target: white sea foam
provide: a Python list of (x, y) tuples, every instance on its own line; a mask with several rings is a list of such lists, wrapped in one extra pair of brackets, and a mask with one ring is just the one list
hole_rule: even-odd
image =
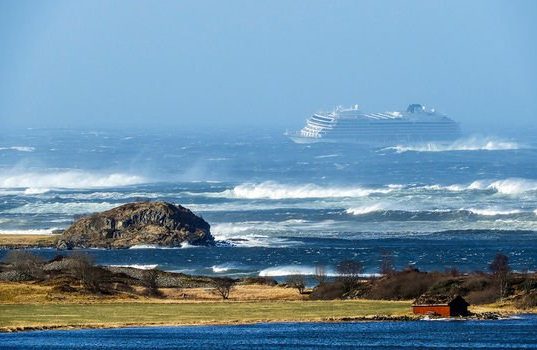
[(138, 269), (147, 270), (156, 269), (158, 266), (158, 264), (129, 264), (125, 265), (108, 265), (111, 267), (123, 267), (134, 268)]
[(447, 186), (437, 185), (432, 185), (422, 186), (421, 188), (428, 190), (443, 190), (455, 192), (484, 190), (493, 191), (497, 193), (508, 195), (515, 195), (527, 192), (537, 191), (537, 180), (520, 178), (506, 178), (508, 179), (492, 180), (476, 180), (469, 184), (455, 184)]
[(492, 151), (515, 150), (526, 147), (515, 142), (491, 138), (486, 138), (472, 137), (469, 138), (457, 140), (451, 143), (429, 143), (410, 145), (399, 145), (392, 147), (385, 148), (384, 150), (393, 150), (398, 153), (411, 152), (437, 152), (460, 151)]
[(101, 188), (123, 186), (138, 184), (145, 182), (141, 176), (119, 173), (104, 174), (88, 172), (77, 170), (65, 170), (67, 171), (45, 172), (33, 172), (17, 173), (13, 172), (0, 175), (0, 188), (39, 188), (43, 189), (56, 188), (80, 189), (87, 188)]
[[(259, 276), (264, 277), (273, 277), (293, 275), (315, 275), (316, 268), (312, 266), (292, 265), (284, 265), (280, 266), (277, 266), (264, 269), (259, 272)], [(331, 270), (327, 269), (324, 273), (328, 276), (336, 276), (335, 272)]]
[(298, 242), (275, 236), (280, 232), (293, 232), (297, 229), (307, 224), (307, 222), (302, 220), (289, 220), (280, 222), (256, 221), (233, 223), (217, 223), (211, 225), (211, 233), (217, 241), (228, 241), (238, 246), (251, 247), (286, 247), (298, 244)]
[(363, 215), (375, 212), (388, 210), (379, 203), (375, 204), (362, 206), (358, 207), (350, 208), (346, 210), (346, 213), (353, 215)]
[[(316, 267), (312, 266), (304, 265), (283, 265), (281, 266), (277, 266), (264, 269), (259, 272), (259, 276), (264, 277), (273, 277), (293, 275), (301, 275), (310, 276), (315, 275), (316, 271)], [(330, 267), (325, 267), (325, 275), (329, 277), (335, 277), (339, 275)], [(358, 276), (363, 277), (377, 277), (381, 274), (372, 273), (363, 273)]]
[(338, 157), (341, 155), (339, 154), (328, 154), (326, 155), (321, 155), (314, 157), (318, 159), (331, 158)]
[(31, 187), (25, 189), (24, 192), (25, 195), (32, 195), (43, 194), (48, 192), (51, 190), (48, 188)]
[(61, 203), (55, 202), (53, 203), (29, 203), (22, 206), (6, 210), (5, 213), (16, 214), (64, 214), (68, 215), (83, 214), (99, 212), (111, 209), (118, 205), (106, 202), (96, 203)]
[(233, 270), (240, 270), (245, 269), (240, 265), (232, 263), (225, 263), (223, 264), (217, 265), (213, 265), (211, 268), (214, 273), (224, 273)]
[(13, 146), (9, 147), (0, 147), (0, 151), (9, 150), (23, 152), (31, 152), (35, 151), (35, 149), (34, 147), (26, 146)]
[(28, 229), (8, 230), (0, 230), (0, 235), (4, 234), (8, 234), (13, 235), (11, 234), (30, 235), (51, 235), (53, 231), (57, 230), (59, 228), (51, 228), (47, 229)]
[(466, 210), (474, 214), (482, 216), (501, 216), (517, 214), (521, 213), (522, 211), (517, 209), (513, 209), (509, 210), (494, 208), (471, 208), (467, 209), (460, 209), (462, 210)]
[(351, 187), (335, 187), (321, 186), (313, 184), (287, 185), (271, 181), (259, 183), (247, 183), (239, 185), (231, 189), (219, 193), (220, 196), (229, 198), (252, 199), (270, 199), (274, 200), (285, 199), (329, 198), (358, 197), (364, 197), (376, 193), (387, 193), (393, 190), (389, 188), (366, 188), (357, 186)]

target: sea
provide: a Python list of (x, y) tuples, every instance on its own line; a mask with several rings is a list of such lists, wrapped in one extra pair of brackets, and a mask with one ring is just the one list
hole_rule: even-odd
[(4, 350), (25, 349), (37, 349), (41, 350), (56, 349), (185, 349), (325, 349), (329, 348), (345, 349), (537, 349), (537, 315), (523, 315), (509, 319), (482, 321), (471, 320), (399, 321), (385, 321), (334, 323), (266, 323), (246, 325), (162, 327), (84, 330), (68, 330), (34, 331), (19, 333), (0, 333), (0, 344)]
[[(277, 278), (290, 274), (311, 275), (320, 264), (331, 275), (340, 260), (359, 260), (364, 267), (364, 274), (377, 275), (383, 253), (391, 255), (398, 270), (410, 266), (426, 271), (456, 268), (462, 271), (487, 271), (491, 261), (498, 252), (508, 255), (510, 267), (517, 271), (537, 271), (537, 143), (532, 132), (505, 136), (469, 134), (451, 143), (400, 144), (389, 147), (363, 148), (350, 144), (330, 143), (296, 144), (283, 135), (282, 130), (122, 130), (26, 129), (22, 130), (0, 130), (0, 234), (28, 233), (48, 235), (57, 230), (66, 228), (78, 217), (112, 208), (132, 201), (167, 201), (185, 206), (208, 221), (217, 243), (214, 247), (183, 246), (172, 249), (152, 246), (136, 246), (125, 250), (85, 249), (100, 264), (154, 268), (200, 275), (244, 277), (249, 276), (267, 276)], [(71, 253), (50, 248), (33, 250), (46, 258)], [(0, 249), (0, 259), (8, 252)]]

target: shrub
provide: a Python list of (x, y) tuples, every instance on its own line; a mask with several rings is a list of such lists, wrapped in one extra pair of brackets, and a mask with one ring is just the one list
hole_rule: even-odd
[(336, 271), (338, 275), (338, 281), (340, 281), (344, 288), (345, 292), (349, 292), (356, 286), (359, 281), (361, 272), (363, 268), (361, 262), (354, 260), (342, 260), (336, 267)]
[(4, 262), (8, 264), (11, 270), (23, 275), (28, 278), (33, 279), (43, 279), (45, 275), (43, 269), (44, 260), (40, 257), (31, 253), (26, 251), (17, 250), (9, 251), (4, 260)]
[(316, 265), (315, 268), (314, 278), (317, 282), (320, 285), (326, 283), (328, 279), (326, 271), (326, 267), (323, 265)]
[(79, 280), (86, 290), (95, 293), (102, 292), (101, 286), (105, 276), (104, 271), (100, 268), (95, 266), (92, 258), (86, 254), (76, 253), (68, 257), (68, 269), (72, 276)]
[(344, 286), (340, 281), (336, 281), (331, 283), (327, 282), (319, 285), (313, 289), (312, 293), (310, 294), (310, 298), (316, 300), (329, 300), (342, 298), (345, 294), (345, 290)]
[(286, 277), (286, 283), (289, 287), (296, 288), (300, 294), (304, 294), (304, 292), (306, 285), (306, 280), (304, 276), (299, 274), (294, 274), (296, 275), (290, 275)]
[(219, 278), (214, 278), (213, 280), (213, 284), (215, 291), (218, 295), (222, 297), (223, 300), (227, 300), (236, 283), (234, 279), (226, 277), (223, 277)]
[(498, 298), (498, 293), (496, 287), (491, 286), (481, 290), (474, 290), (469, 292), (464, 298), (471, 304), (479, 305), (482, 304), (487, 304), (495, 302)]
[(395, 273), (392, 275), (376, 280), (368, 294), (368, 297), (374, 299), (397, 300), (402, 300), (415, 299), (425, 292), (438, 281), (440, 280), (440, 276), (435, 273), (430, 273), (420, 272), (416, 270), (407, 270)]
[(515, 305), (515, 306), (519, 308), (524, 309), (536, 308), (537, 306), (537, 291), (534, 291), (527, 294), (516, 300)]
[(146, 289), (145, 290), (146, 295), (157, 297), (162, 297), (163, 295), (159, 289), (158, 286), (158, 279), (160, 272), (159, 270), (155, 269), (149, 269), (151, 270), (147, 270), (143, 271), (142, 276), (142, 282)]

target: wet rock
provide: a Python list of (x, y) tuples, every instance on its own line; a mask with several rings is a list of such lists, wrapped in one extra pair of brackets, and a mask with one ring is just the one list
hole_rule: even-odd
[(210, 232), (210, 226), (206, 221), (192, 213), (190, 210), (179, 205), (163, 202), (137, 202), (120, 206), (104, 212), (81, 218), (64, 231), (56, 246), (61, 249), (84, 248), (127, 248), (138, 245), (150, 245), (170, 247), (176, 247), (186, 243), (193, 245), (214, 245), (214, 239)]

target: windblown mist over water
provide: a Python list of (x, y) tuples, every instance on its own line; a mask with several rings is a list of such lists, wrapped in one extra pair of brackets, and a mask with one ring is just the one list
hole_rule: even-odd
[[(312, 270), (317, 263), (331, 268), (341, 259), (361, 259), (368, 273), (376, 273), (381, 250), (393, 251), (398, 267), (412, 264), (425, 269), (442, 269), (449, 266), (459, 266), (467, 270), (486, 269), (491, 258), (498, 250), (508, 254), (516, 270), (537, 270), (537, 152), (532, 140), (470, 137), (448, 144), (404, 145), (381, 149), (362, 149), (352, 145), (324, 144), (297, 145), (275, 132), (248, 134), (189, 134), (134, 132), (88, 132), (57, 130), (26, 130), (18, 133), (2, 134), (0, 140), (0, 233), (46, 233), (69, 226), (75, 216), (106, 210), (127, 202), (143, 200), (162, 200), (184, 205), (209, 221), (220, 246), (209, 248), (187, 248), (163, 251), (153, 247), (120, 251), (91, 250), (99, 262), (120, 265), (137, 264), (193, 273), (250, 275)], [(41, 250), (41, 254), (52, 256), (55, 250)]]

